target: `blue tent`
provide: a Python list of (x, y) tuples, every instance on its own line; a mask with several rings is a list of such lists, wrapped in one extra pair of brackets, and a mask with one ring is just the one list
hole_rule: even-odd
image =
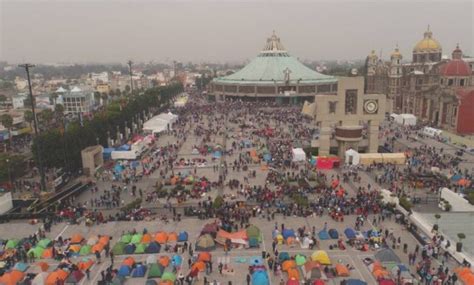
[(155, 241), (149, 243), (145, 250), (146, 253), (159, 253), (161, 248), (161, 245)]
[(214, 151), (213, 156), (215, 158), (221, 158), (222, 154), (220, 151)]
[(345, 229), (344, 232), (346, 236), (348, 239), (352, 239), (356, 238), (356, 233), (353, 229), (348, 227), (348, 228)]
[(346, 280), (346, 285), (367, 285), (367, 283), (358, 279), (350, 279)]
[(271, 154), (268, 153), (263, 155), (263, 160), (267, 162), (270, 162), (272, 158)]
[(294, 230), (292, 229), (284, 229), (282, 233), (282, 234), (285, 240), (286, 239), (289, 237), (296, 237), (295, 234)]
[(18, 271), (25, 272), (29, 266), (28, 264), (21, 262), (17, 262), (13, 268), (13, 269)]
[(182, 263), (182, 257), (178, 255), (174, 255), (171, 260), (172, 260), (172, 262), (174, 265), (179, 267)]
[(145, 265), (139, 264), (132, 270), (131, 275), (131, 277), (144, 277), (146, 272), (147, 268)]
[(255, 271), (252, 275), (252, 285), (270, 285), (268, 275), (266, 271)]
[(122, 165), (118, 164), (117, 163), (114, 167), (114, 172), (119, 173), (121, 173), (123, 171), (124, 167)]
[(325, 230), (321, 230), (318, 234), (319, 239), (322, 240), (326, 240), (330, 239), (330, 237), (327, 231)]
[(454, 183), (455, 182), (459, 181), (462, 177), (460, 174), (456, 174), (452, 176), (451, 179)]
[(249, 239), (249, 247), (254, 248), (258, 248), (259, 246), (259, 242), (257, 238), (253, 237), (252, 237), (250, 238)]
[(279, 261), (282, 262), (286, 260), (289, 260), (290, 258), (289, 253), (287, 252), (280, 252), (279, 255)]
[(130, 267), (126, 265), (122, 265), (119, 269), (118, 272), (118, 276), (124, 277), (129, 276), (131, 271), (130, 272)]
[(188, 240), (188, 233), (185, 231), (181, 231), (178, 236), (178, 242), (183, 242)]
[(328, 233), (329, 233), (329, 236), (333, 239), (338, 239), (339, 237), (339, 235), (336, 229), (330, 229)]
[(260, 266), (264, 264), (262, 258), (258, 256), (254, 256), (250, 258), (249, 262), (250, 266)]
[(127, 244), (129, 245), (125, 246), (124, 251), (125, 254), (133, 254), (135, 252), (136, 246), (133, 244)]

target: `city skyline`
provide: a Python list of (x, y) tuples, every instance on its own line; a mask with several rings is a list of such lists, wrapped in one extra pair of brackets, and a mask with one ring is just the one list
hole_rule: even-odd
[(232, 2), (218, 3), (206, 1), (186, 2), (142, 1), (132, 2), (111, 1), (86, 1), (4, 1), (0, 3), (2, 19), (0, 59), (15, 63), (27, 61), (38, 63), (103, 63), (122, 62), (129, 58), (139, 62), (170, 62), (174, 60), (195, 62), (240, 63), (254, 58), (262, 48), (267, 38), (275, 31), (290, 54), (303, 60), (351, 60), (364, 59), (373, 49), (386, 60), (397, 44), (405, 59), (409, 59), (414, 45), (421, 39), (429, 24), (434, 37), (441, 43), (444, 55), (450, 55), (458, 42), (466, 55), (473, 55), (472, 3), (463, 1), (447, 2), (395, 2), (387, 1), (376, 3), (358, 1), (314, 2)]

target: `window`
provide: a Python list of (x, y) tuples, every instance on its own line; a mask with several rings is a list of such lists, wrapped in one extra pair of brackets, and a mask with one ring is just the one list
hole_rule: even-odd
[(440, 82), (441, 85), (445, 84), (444, 83), (444, 79), (441, 79)]
[(329, 114), (334, 114), (336, 113), (336, 109), (337, 101), (330, 101), (329, 103), (328, 101), (329, 107)]
[(460, 86), (464, 86), (465, 84), (465, 79), (460, 79)]
[(346, 90), (345, 99), (345, 113), (348, 114), (356, 114), (357, 112), (357, 90)]
[(448, 79), (448, 86), (452, 86), (454, 84), (454, 80), (452, 79)]

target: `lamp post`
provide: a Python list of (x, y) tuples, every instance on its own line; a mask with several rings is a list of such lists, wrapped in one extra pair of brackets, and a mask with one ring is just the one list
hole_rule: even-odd
[(6, 161), (7, 165), (8, 177), (9, 184), (11, 185), (13, 190), (14, 190), (14, 188), (12, 184), (11, 174), (10, 165), (10, 161), (7, 157)]

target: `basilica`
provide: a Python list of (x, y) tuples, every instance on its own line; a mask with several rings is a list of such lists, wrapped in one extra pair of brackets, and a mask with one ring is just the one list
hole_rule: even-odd
[(390, 55), (390, 61), (383, 61), (373, 50), (366, 59), (365, 89), (366, 93), (381, 93), (387, 95), (387, 112), (404, 113), (410, 113), (415, 115), (424, 123), (460, 134), (474, 134), (474, 73), (474, 59), (465, 57), (458, 43), (449, 57), (443, 56), (442, 46), (433, 36), (433, 32), (428, 28), (423, 37), (414, 47), (410, 61), (405, 61), (397, 46)]

